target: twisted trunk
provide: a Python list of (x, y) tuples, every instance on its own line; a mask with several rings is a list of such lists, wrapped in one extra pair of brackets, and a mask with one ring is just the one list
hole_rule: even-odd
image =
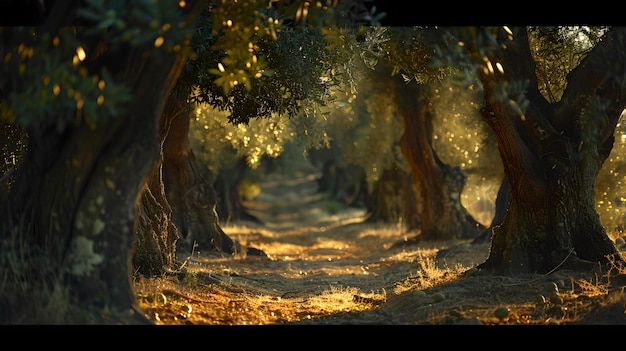
[[(135, 302), (131, 281), (132, 268), (130, 263), (135, 233), (135, 212), (139, 194), (153, 165), (158, 158), (155, 124), (163, 106), (156, 97), (164, 97), (167, 93), (168, 77), (184, 63), (172, 57), (172, 64), (165, 67), (146, 61), (140, 81), (136, 84), (134, 99), (124, 114), (109, 124), (99, 125), (95, 131), (84, 125), (67, 128), (63, 134), (57, 134), (53, 126), (43, 130), (32, 128), (28, 130), (29, 140), (28, 151), (19, 169), (9, 197), (2, 205), (3, 218), (10, 219), (3, 223), (2, 232), (18, 234), (21, 242), (28, 243), (33, 265), (43, 264), (41, 272), (68, 273), (69, 280), (80, 301), (86, 304), (103, 304), (102, 296), (121, 311), (134, 310)], [(164, 84), (154, 84), (156, 78)]]
[[(61, 133), (57, 128), (55, 120), (73, 121), (76, 117), (74, 110), (71, 116), (55, 115), (47, 116), (46, 121), (29, 127), (27, 131), (29, 140), (27, 152), (18, 170), (10, 194), (0, 202), (0, 209), (3, 220), (0, 227), (4, 252), (19, 253), (23, 265), (16, 269), (11, 258), (3, 257), (2, 275), (5, 279), (28, 282), (43, 289), (69, 286), (72, 297), (88, 316), (89, 321), (99, 323), (142, 323), (148, 321), (137, 309), (132, 284), (132, 260), (136, 233), (141, 226), (135, 221), (138, 203), (149, 175), (159, 157), (158, 132), (156, 127), (166, 100), (185, 64), (189, 51), (185, 47), (177, 53), (164, 52), (159, 55), (145, 55), (145, 49), (129, 47), (105, 51), (107, 68), (115, 81), (125, 83), (131, 90), (132, 99), (115, 118), (95, 123), (95, 128), (84, 123), (77, 124), (69, 123)], [(72, 12), (71, 2), (55, 7), (41, 33), (56, 27), (68, 10)], [(193, 17), (202, 7), (202, 2), (192, 5), (189, 1), (185, 10)], [(9, 304), (14, 308), (30, 301)], [(89, 42), (86, 47), (95, 47), (99, 43)], [(98, 313), (104, 309), (111, 312), (107, 314)]]
[(373, 185), (373, 189), (368, 197), (367, 201), (368, 221), (375, 222), (379, 221), (391, 223), (419, 223), (419, 219), (412, 186), (411, 175), (395, 163), (392, 167), (384, 170), (378, 181)]
[(190, 250), (196, 245), (203, 250), (220, 250), (232, 255), (236, 250), (235, 243), (220, 229), (218, 217), (215, 208), (217, 200), (213, 188), (205, 179), (200, 176), (195, 164), (195, 157), (188, 140), (189, 122), (189, 112), (184, 100), (179, 103), (179, 108), (176, 114), (171, 116), (167, 135), (164, 146), (163, 171), (163, 182), (168, 200), (173, 209), (173, 220), (179, 231), (181, 239), (180, 248)]
[(457, 167), (450, 166), (442, 162), (437, 155), (433, 147), (433, 133), (432, 114), (430, 110), (427, 92), (416, 84), (406, 84), (399, 79), (395, 79), (398, 85), (397, 92), (399, 101), (398, 106), (399, 111), (404, 121), (404, 131), (400, 143), (402, 151), (411, 169), (416, 204), (418, 208), (419, 218), (409, 217), (411, 221), (407, 222), (408, 229), (419, 229), (420, 233), (414, 240), (449, 240), (474, 237), (485, 228), (472, 217), (462, 205), (460, 198), (467, 176)]
[(177, 255), (189, 256), (194, 252), (214, 251), (223, 252), (229, 255), (239, 253), (261, 256), (266, 255), (258, 249), (248, 248), (243, 252), (240, 244), (232, 239), (222, 230), (216, 209), (217, 199), (214, 189), (197, 167), (195, 157), (188, 138), (190, 123), (190, 108), (187, 102), (188, 91), (180, 86), (173, 90), (169, 97), (161, 119), (160, 135), (161, 157), (151, 172), (150, 181), (143, 190), (139, 220), (142, 229), (138, 233), (138, 249), (133, 262), (137, 271), (147, 275), (158, 275), (178, 267)]
[[(610, 47), (617, 41), (623, 42), (624, 29), (612, 29), (568, 77), (568, 86), (561, 101), (551, 105), (539, 93), (525, 28), (515, 30), (514, 42), (506, 45), (517, 49), (504, 51), (497, 59), (504, 64), (504, 73), (481, 70), (479, 75), (484, 87), (483, 117), (494, 131), (498, 144), (510, 190), (510, 203), (502, 224), (494, 228), (489, 257), (478, 268), (489, 268), (501, 273), (535, 272), (546, 273), (567, 263), (576, 263), (581, 259), (596, 263), (622, 259), (602, 225), (595, 209), (594, 186), (600, 168), (612, 149), (615, 126), (626, 101), (619, 85), (611, 81), (610, 76), (624, 76), (624, 59), (616, 60), (621, 63), (610, 67), (616, 70), (607, 76), (599, 58), (609, 54), (614, 55), (616, 47)], [(509, 107), (512, 100), (498, 98), (497, 93), (509, 82), (523, 80), (531, 82), (525, 95), (529, 104), (523, 115)], [(598, 98), (605, 99), (607, 108), (601, 114), (589, 115), (584, 111), (595, 111), (591, 103)]]

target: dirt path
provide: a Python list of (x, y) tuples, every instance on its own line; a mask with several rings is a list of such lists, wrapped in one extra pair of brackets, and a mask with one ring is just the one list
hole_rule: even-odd
[[(260, 195), (246, 204), (247, 209), (264, 223), (240, 222), (224, 226), (224, 231), (232, 238), (266, 252), (270, 258), (208, 255), (198, 252), (180, 259), (185, 261), (184, 269), (171, 277), (156, 279), (138, 279), (137, 284), (138, 298), (147, 315), (158, 324), (452, 324), (572, 324), (576, 323), (625, 324), (623, 296), (620, 281), (603, 282), (595, 272), (558, 271), (548, 275), (533, 275), (506, 277), (476, 274), (470, 269), (488, 257), (488, 244), (472, 245), (467, 241), (432, 243), (424, 246), (388, 249), (390, 245), (407, 235), (400, 226), (364, 223), (364, 209), (331, 207), (323, 195), (317, 191), (317, 180), (321, 174), (309, 164), (304, 163), (291, 171), (282, 171), (270, 175), (262, 181)], [(558, 297), (551, 298), (546, 288), (553, 282), (558, 284)], [(496, 317), (496, 310), (506, 307), (508, 314), (501, 318)], [(547, 302), (538, 302), (539, 294), (546, 298)]]

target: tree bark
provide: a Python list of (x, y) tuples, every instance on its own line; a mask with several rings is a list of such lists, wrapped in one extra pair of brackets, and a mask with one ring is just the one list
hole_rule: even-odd
[(427, 92), (414, 83), (407, 84), (396, 77), (397, 86), (396, 93), (398, 97), (398, 108), (404, 122), (404, 132), (400, 142), (402, 151), (411, 169), (416, 204), (418, 208), (419, 218), (408, 217), (413, 220), (407, 222), (408, 230), (419, 229), (419, 235), (405, 242), (428, 240), (450, 240), (475, 237), (485, 228), (473, 218), (461, 204), (460, 197), (467, 178), (460, 168), (447, 165), (439, 159), (433, 147), (433, 133), (432, 116)]
[(376, 222), (380, 221), (390, 223), (419, 223), (419, 218), (412, 186), (411, 174), (407, 172), (397, 165), (384, 170), (378, 181), (374, 182), (373, 189), (367, 199), (366, 205), (368, 214), (367, 220), (371, 222)]
[(137, 214), (137, 248), (133, 257), (133, 264), (135, 271), (147, 276), (158, 276), (178, 267), (178, 263), (176, 259), (176, 245), (179, 238), (179, 231), (172, 218), (172, 209), (166, 195), (163, 179), (163, 166), (164, 154), (163, 147), (173, 117), (180, 113), (180, 100), (177, 96), (177, 90), (175, 87), (168, 98), (159, 121), (158, 136), (158, 143), (159, 157), (149, 173), (148, 180), (142, 189)]
[(160, 276), (168, 271), (179, 267), (176, 257), (176, 243), (178, 239), (178, 231), (171, 219), (171, 208), (166, 198), (162, 183), (160, 165), (158, 170), (151, 173), (150, 180), (143, 188), (137, 212), (137, 242), (133, 262), (134, 271), (145, 276)]
[[(2, 266), (3, 277), (34, 279), (55, 284), (61, 279), (62, 286), (70, 286), (74, 297), (96, 323), (145, 323), (149, 321), (137, 309), (132, 284), (132, 260), (136, 227), (136, 206), (148, 176), (158, 158), (157, 123), (168, 95), (182, 70), (189, 51), (184, 48), (178, 53), (163, 53), (158, 56), (143, 55), (144, 50), (128, 49), (108, 52), (107, 68), (116, 82), (125, 82), (131, 89), (132, 101), (124, 106), (123, 112), (114, 119), (97, 123), (94, 131), (86, 124), (69, 124), (62, 133), (57, 132), (54, 116), (50, 116), (51, 123), (28, 127), (29, 146), (24, 159), (17, 172), (15, 182), (8, 197), (0, 205), (3, 221), (1, 225), (3, 244), (27, 257), (28, 266), (17, 272)], [(50, 15), (50, 21), (60, 20), (65, 7), (57, 6)], [(187, 2), (186, 10), (193, 15), (202, 8), (202, 3), (194, 4)], [(112, 312), (107, 316), (96, 312), (104, 308)], [(55, 116), (61, 119), (70, 120), (75, 116)], [(47, 23), (44, 28), (55, 27)]]
[(164, 85), (152, 82), (157, 76), (165, 82), (170, 71), (154, 66), (144, 68), (145, 82), (139, 82), (134, 101), (127, 113), (108, 125), (99, 126), (95, 132), (86, 126), (71, 127), (62, 134), (47, 130), (30, 129), (28, 151), (18, 173), (8, 202), (3, 208), (5, 218), (13, 218), (3, 227), (3, 232), (19, 231), (23, 241), (32, 244), (33, 254), (49, 261), (56, 272), (69, 272), (71, 284), (81, 300), (89, 304), (98, 302), (98, 296), (106, 296), (113, 305), (127, 311), (134, 307), (135, 300), (131, 283), (131, 270), (129, 259), (133, 244), (135, 209), (138, 194), (152, 165), (156, 161), (158, 146), (156, 142), (155, 119), (160, 113), (161, 103), (145, 104), (155, 96), (163, 96)]
[(416, 237), (397, 243), (404, 244), (424, 240), (450, 240), (474, 237), (485, 228), (471, 216), (461, 204), (461, 193), (467, 177), (459, 167), (452, 167), (442, 162), (433, 148), (433, 135), (432, 114), (429, 107), (429, 99), (425, 88), (420, 87), (414, 83), (407, 84), (396, 77), (397, 87), (396, 91), (398, 102), (398, 109), (404, 121), (404, 133), (400, 141), (402, 151), (411, 169), (414, 200), (417, 206), (418, 217), (408, 217), (406, 224), (408, 230), (420, 230)]
[[(502, 224), (494, 228), (489, 257), (478, 268), (492, 269), (498, 273), (511, 274), (526, 272), (547, 273), (564, 265), (579, 263), (581, 259), (596, 263), (607, 263), (611, 260), (623, 261), (619, 253), (603, 227), (595, 209), (594, 186), (600, 168), (612, 149), (614, 129), (626, 101), (626, 95), (611, 77), (624, 77), (624, 51), (614, 43), (624, 41), (624, 29), (612, 29), (606, 36), (568, 76), (568, 86), (560, 102), (550, 105), (538, 91), (533, 61), (525, 28), (516, 29), (512, 42), (504, 38), (500, 38), (510, 49), (493, 58), (503, 64), (504, 72), (479, 70), (479, 76), (484, 87), (483, 117), (494, 131), (498, 144), (510, 190), (510, 202)], [(521, 81), (530, 82), (525, 94), (528, 103), (523, 115), (510, 107), (513, 96), (502, 99), (497, 95), (506, 84)], [(603, 97), (608, 109), (594, 115), (585, 115), (585, 111), (594, 111), (590, 102)], [(618, 55), (610, 60), (620, 63), (611, 66), (611, 73), (601, 66), (607, 55)]]
[(142, 210), (139, 220), (142, 225), (142, 231), (138, 233), (138, 250), (134, 258), (135, 270), (148, 275), (158, 275), (178, 267), (177, 255), (189, 255), (203, 251), (214, 251), (223, 252), (229, 255), (238, 254), (265, 256), (263, 252), (254, 248), (246, 248), (245, 253), (239, 243), (224, 233), (219, 223), (219, 217), (216, 210), (217, 199), (213, 187), (198, 169), (193, 151), (189, 142), (188, 135), (190, 124), (190, 108), (187, 102), (188, 90), (182, 86), (177, 86), (168, 98), (160, 123), (161, 157), (151, 175), (151, 180), (144, 189), (140, 206)]
[(246, 163), (245, 158), (241, 157), (237, 161), (230, 165), (222, 165), (220, 172), (213, 177), (211, 171), (205, 168), (205, 175), (200, 174), (212, 184), (216, 194), (217, 200), (216, 211), (220, 219), (227, 224), (233, 221), (249, 221), (261, 223), (260, 220), (248, 212), (242, 201), (243, 200), (239, 193), (239, 185), (244, 179), (250, 175), (250, 169)]
[(169, 126), (163, 149), (163, 181), (167, 198), (173, 209), (173, 220), (179, 231), (181, 239), (178, 247), (190, 250), (197, 246), (203, 250), (209, 250), (216, 249), (231, 254), (235, 252), (237, 248), (232, 240), (224, 234), (219, 225), (219, 220), (215, 210), (216, 198), (213, 188), (205, 179), (201, 178), (195, 164), (195, 157), (188, 141), (189, 121), (189, 112), (185, 101), (179, 101), (179, 109), (170, 120)]

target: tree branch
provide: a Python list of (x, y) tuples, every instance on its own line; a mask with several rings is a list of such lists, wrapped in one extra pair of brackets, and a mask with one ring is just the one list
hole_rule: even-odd
[[(604, 99), (608, 104), (605, 111), (608, 120), (601, 124), (595, 124), (602, 127), (597, 131), (598, 144), (603, 144), (612, 136), (617, 123), (626, 104), (626, 95), (624, 91), (626, 84), (626, 59), (625, 50), (614, 50), (626, 44), (626, 27), (612, 27), (582, 61), (578, 66), (569, 73), (567, 78), (568, 84), (555, 112), (555, 123), (561, 126), (572, 125), (571, 120), (574, 115), (580, 117), (580, 112), (589, 107), (590, 99), (595, 96)], [(605, 57), (611, 57), (611, 61), (606, 61)]]

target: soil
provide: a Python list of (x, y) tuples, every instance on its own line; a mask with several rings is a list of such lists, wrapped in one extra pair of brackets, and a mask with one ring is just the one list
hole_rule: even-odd
[(478, 271), (474, 267), (488, 257), (489, 244), (473, 244), (469, 241), (432, 242), (415, 245), (392, 245), (418, 234), (406, 232), (400, 224), (376, 224), (365, 221), (365, 211), (361, 208), (340, 206), (318, 191), (317, 181), (321, 173), (309, 164), (305, 163), (296, 169), (279, 171), (262, 179), (259, 195), (245, 202), (247, 209), (261, 222), (235, 222), (222, 225), (226, 233), (245, 247), (254, 247), (266, 253), (268, 257), (248, 256), (243, 253), (232, 255), (197, 251), (179, 255), (184, 264), (180, 270), (159, 278), (136, 278), (135, 285), (139, 304), (146, 316), (156, 324), (245, 325), (309, 324), (322, 325), (349, 324), (425, 325), (580, 324), (626, 325), (623, 269), (604, 270), (599, 267), (571, 270), (561, 267), (546, 275), (497, 276)]

